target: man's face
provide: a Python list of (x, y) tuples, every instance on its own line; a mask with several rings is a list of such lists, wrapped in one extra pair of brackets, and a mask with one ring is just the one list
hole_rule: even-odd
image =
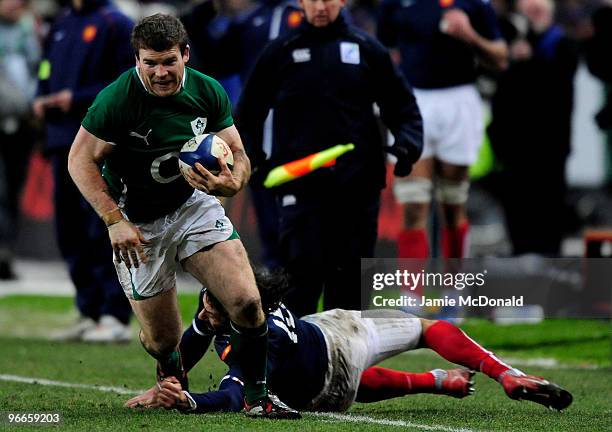
[(338, 17), (342, 8), (345, 4), (345, 0), (299, 0), (300, 6), (303, 10), (307, 21), (315, 27), (324, 27), (334, 22)]
[(517, 11), (528, 18), (533, 29), (538, 33), (540, 33), (546, 30), (553, 24), (554, 18), (554, 3), (550, 0), (519, 0), (517, 3)]
[(170, 96), (176, 93), (180, 90), (184, 73), (185, 64), (189, 59), (189, 50), (187, 47), (184, 53), (181, 53), (179, 46), (175, 45), (174, 47), (166, 51), (158, 52), (151, 49), (139, 49), (139, 55), (136, 62), (141, 77), (148, 91), (155, 95), (162, 97)]
[(17, 22), (21, 17), (25, 9), (25, 2), (22, 0), (0, 0), (0, 18), (10, 22)]
[(210, 301), (208, 297), (208, 293), (205, 293), (203, 299), (203, 309), (198, 313), (198, 318), (206, 323), (208, 332), (215, 333), (222, 330), (227, 327), (228, 321), (228, 316), (225, 310), (220, 310)]

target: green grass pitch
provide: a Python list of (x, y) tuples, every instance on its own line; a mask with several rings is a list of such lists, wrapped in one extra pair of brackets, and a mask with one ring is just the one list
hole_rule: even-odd
[[(485, 376), (476, 375), (476, 394), (462, 400), (430, 395), (415, 395), (372, 404), (355, 404), (350, 411), (340, 416), (304, 414), (304, 419), (298, 422), (251, 420), (240, 414), (184, 415), (173, 411), (155, 410), (133, 411), (121, 407), (131, 390), (147, 389), (154, 383), (154, 363), (136, 341), (124, 346), (97, 346), (78, 343), (57, 344), (44, 339), (49, 332), (71, 322), (76, 316), (70, 298), (53, 297), (9, 296), (0, 299), (0, 412), (5, 420), (7, 413), (58, 412), (62, 417), (61, 424), (52, 428), (59, 430), (116, 431), (166, 430), (183, 431), (344, 431), (574, 431), (612, 431), (612, 371), (610, 367), (610, 323), (598, 321), (547, 321), (542, 324), (500, 327), (484, 321), (469, 321), (461, 327), (471, 336), (504, 358), (516, 361), (518, 367), (532, 374), (545, 376), (570, 390), (574, 396), (574, 404), (561, 414), (532, 403), (511, 401), (498, 384)], [(427, 350), (422, 350), (398, 356), (385, 362), (384, 366), (418, 372), (451, 365)], [(214, 389), (225, 369), (212, 353), (190, 373), (191, 388), (196, 391)], [(86, 385), (81, 387), (34, 384), (17, 382), (10, 376), (45, 379), (56, 383)], [(185, 323), (189, 320), (197, 301), (195, 296), (185, 295), (180, 297)], [(41, 426), (12, 426), (0, 420), (1, 430), (41, 430)], [(124, 394), (90, 386), (123, 388)]]

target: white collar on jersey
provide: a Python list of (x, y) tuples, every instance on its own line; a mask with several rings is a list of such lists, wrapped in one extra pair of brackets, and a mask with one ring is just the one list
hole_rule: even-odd
[[(139, 70), (137, 66), (135, 66), (135, 70), (141, 84), (147, 93), (152, 94), (148, 89), (145, 84), (140, 74)], [(185, 67), (183, 72), (183, 76), (181, 86), (181, 88), (184, 88), (185, 86), (187, 71), (186, 67)]]

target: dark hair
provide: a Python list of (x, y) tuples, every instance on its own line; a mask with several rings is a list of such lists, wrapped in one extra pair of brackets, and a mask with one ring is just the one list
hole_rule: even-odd
[(288, 291), (290, 286), (287, 274), (282, 270), (275, 270), (271, 271), (265, 268), (253, 268), (257, 286), (260, 293), (263, 311), (266, 315), (276, 310), (279, 306), (283, 298)]
[(188, 44), (187, 32), (179, 19), (170, 15), (158, 13), (144, 18), (135, 26), (132, 32), (131, 40), (132, 46), (136, 56), (138, 57), (140, 49), (151, 49), (158, 52), (166, 51), (178, 45), (183, 54)]
[[(270, 271), (266, 269), (253, 267), (257, 287), (260, 294), (263, 312), (267, 315), (276, 310), (279, 306), (284, 296), (289, 291), (289, 285), (288, 278), (285, 272), (281, 270)], [(218, 299), (207, 289), (208, 300), (217, 311), (226, 311)]]

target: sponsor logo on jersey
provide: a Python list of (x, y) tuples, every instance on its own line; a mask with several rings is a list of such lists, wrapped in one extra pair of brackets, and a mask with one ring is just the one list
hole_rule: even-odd
[(140, 139), (144, 140), (145, 144), (149, 147), (150, 143), (148, 140), (150, 133), (151, 135), (152, 129), (149, 129), (147, 133), (144, 135), (142, 135), (136, 132), (132, 131), (130, 131), (129, 135)]
[(84, 29), (82, 35), (82, 40), (87, 43), (89, 43), (95, 39), (97, 32), (97, 27), (94, 25), (87, 25)]
[(307, 62), (311, 60), (311, 56), (310, 49), (308, 48), (304, 48), (300, 49), (296, 49), (292, 52), (292, 56), (295, 63)]
[(215, 223), (215, 227), (216, 229), (220, 229), (224, 227), (224, 224), (222, 220), (217, 220)]
[(200, 135), (204, 133), (207, 123), (207, 118), (198, 117), (192, 121), (191, 122), (191, 127), (194, 134), (195, 135)]
[(360, 52), (359, 45), (355, 43), (351, 42), (340, 42), (341, 62), (348, 64), (360, 64)]
[(303, 17), (303, 15), (301, 11), (292, 11), (287, 17), (287, 23), (288, 27), (293, 28), (299, 26), (302, 21)]

